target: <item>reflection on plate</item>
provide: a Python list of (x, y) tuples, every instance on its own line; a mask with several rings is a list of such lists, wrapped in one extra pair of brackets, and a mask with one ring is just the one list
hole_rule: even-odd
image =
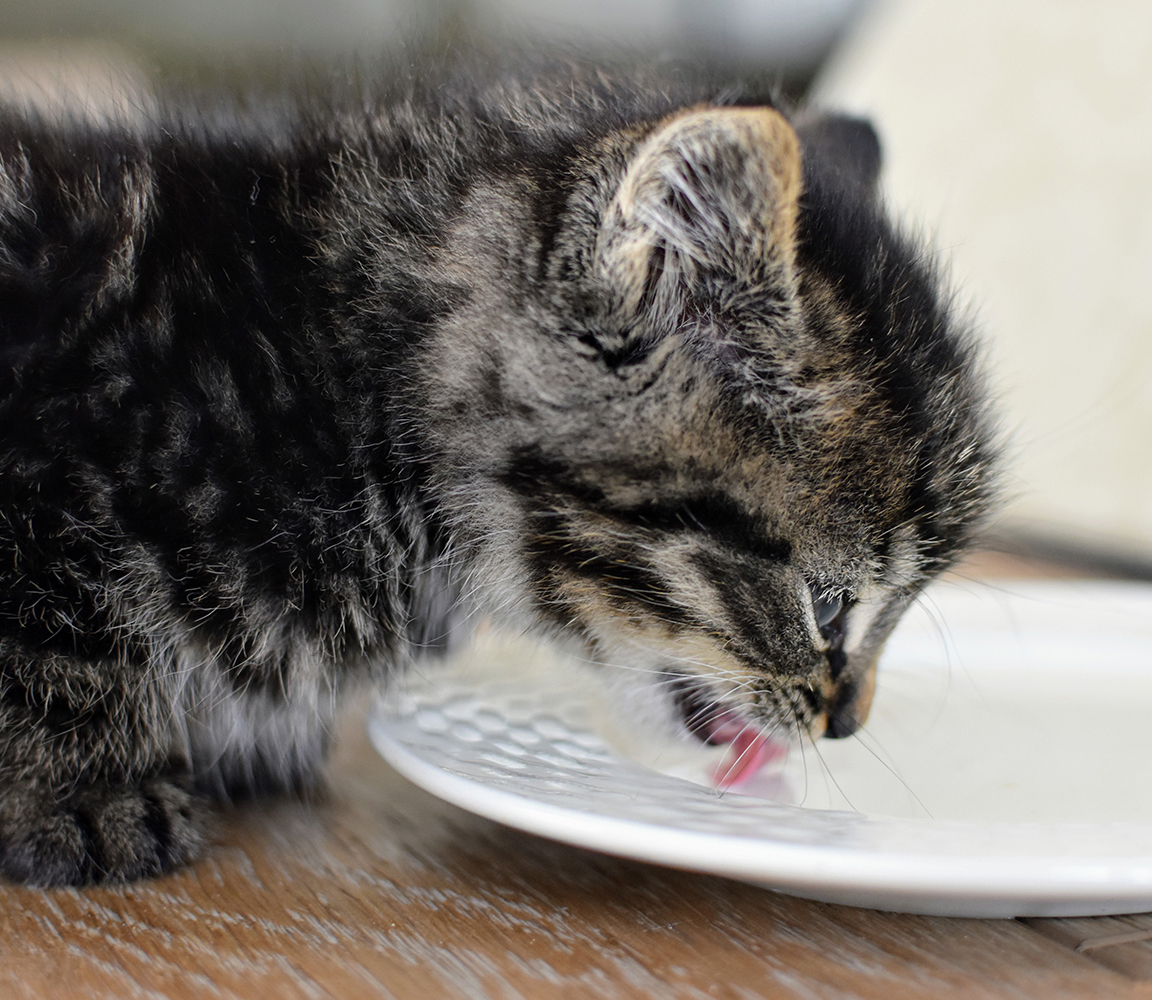
[(809, 898), (903, 911), (965, 916), (1084, 915), (1152, 910), (1152, 590), (1152, 586), (1078, 582), (964, 586), (941, 583), (904, 619), (885, 652), (871, 722), (857, 738), (806, 744), (735, 792), (721, 792), (707, 783), (722, 751), (633, 724), (597, 670), (527, 643), (490, 639), (455, 664), (430, 670), (381, 703), (370, 722), (371, 739), (389, 762), (418, 785), (477, 814), (547, 837), (632, 858), (734, 877)]

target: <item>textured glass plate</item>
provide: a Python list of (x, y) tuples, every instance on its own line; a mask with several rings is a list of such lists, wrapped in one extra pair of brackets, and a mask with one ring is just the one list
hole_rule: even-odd
[(905, 619), (887, 646), (870, 723), (858, 737), (798, 746), (780, 766), (763, 772), (736, 793), (710, 787), (708, 778), (726, 751), (676, 738), (644, 716), (607, 674), (552, 651), (490, 637), (458, 662), (427, 671), (380, 703), (369, 724), (375, 746), (394, 767), (431, 793), (493, 820), (565, 842), (637, 859), (737, 878), (808, 898), (909, 912), (992, 917), (1023, 915), (1064, 916), (1152, 911), (1152, 586), (1075, 582), (935, 587)]

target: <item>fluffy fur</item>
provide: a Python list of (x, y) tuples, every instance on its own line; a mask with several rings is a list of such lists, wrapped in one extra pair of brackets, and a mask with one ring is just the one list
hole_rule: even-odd
[(990, 504), (992, 445), (971, 349), (921, 248), (892, 229), (873, 193), (880, 151), (867, 123), (813, 114), (789, 120), (768, 97), (686, 78), (570, 65), (483, 73), (450, 70), (370, 88), (192, 104), (151, 97), (138, 119), (103, 123), (9, 111), (0, 116), (0, 870), (37, 885), (127, 879), (158, 873), (193, 857), (200, 841), (199, 800), (294, 785), (314, 771), (340, 697), (458, 639), (482, 615), (567, 636), (606, 663), (645, 667), (691, 731), (721, 708), (762, 727), (849, 734), (866, 714), (879, 647), (906, 605), (967, 543)]

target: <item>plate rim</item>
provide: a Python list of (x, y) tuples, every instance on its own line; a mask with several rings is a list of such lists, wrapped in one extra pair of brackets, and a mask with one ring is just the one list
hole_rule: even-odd
[[(909, 913), (994, 918), (1022, 916), (1061, 917), (1132, 913), (1152, 910), (1152, 821), (989, 821), (891, 817), (808, 809), (782, 803), (757, 803), (803, 825), (806, 814), (838, 815), (857, 829), (882, 834), (931, 832), (923, 851), (877, 847), (860, 841), (843, 845), (740, 836), (727, 831), (709, 832), (561, 805), (453, 771), (425, 759), (389, 729), (386, 702), (379, 701), (368, 717), (369, 739), (384, 759), (405, 778), (445, 801), (490, 820), (563, 843), (631, 859), (749, 882), (796, 896)], [(963, 853), (930, 849), (936, 835), (973, 833), (986, 838), (992, 830), (1010, 845), (1032, 835), (1056, 844), (1063, 834), (1094, 832), (1115, 852), (1069, 853), (1058, 850), (1022, 854), (1018, 851)], [(1121, 589), (1152, 603), (1152, 586), (1108, 581), (1010, 581), (1013, 598), (1030, 598), (1026, 591), (1097, 592)], [(642, 770), (642, 766), (611, 750), (614, 761)], [(1138, 838), (1149, 847), (1133, 852), (1125, 846)], [(662, 776), (698, 790), (690, 781)]]
[[(370, 739), (383, 758), (405, 778), (444, 801), (495, 822), (562, 843), (630, 859), (745, 881), (805, 898), (904, 912), (968, 917), (1079, 916), (1141, 912), (1152, 909), (1152, 846), (1145, 856), (1078, 855), (1062, 862), (1058, 855), (963, 855), (870, 849), (856, 845), (844, 847), (749, 838), (659, 825), (628, 817), (608, 816), (569, 808), (481, 782), (430, 763), (391, 735), (377, 710), (367, 720)], [(1146, 832), (1152, 845), (1152, 822), (1119, 822), (1099, 825), (1086, 822), (982, 823), (978, 821), (878, 818), (842, 813), (860, 826), (913, 828), (998, 829), (1029, 833), (1045, 828), (1123, 827), (1127, 834)], [(1099, 878), (1099, 871), (1121, 865), (1129, 874), (1142, 866), (1145, 877), (1122, 884)], [(812, 810), (775, 803), (782, 815), (801, 817)], [(724, 848), (703, 853), (711, 860), (701, 863), (702, 844)], [(996, 869), (995, 886), (987, 884), (991, 870)]]

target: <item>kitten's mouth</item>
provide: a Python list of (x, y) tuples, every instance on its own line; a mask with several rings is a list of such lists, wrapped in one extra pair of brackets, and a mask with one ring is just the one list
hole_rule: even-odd
[(729, 750), (712, 774), (712, 780), (719, 787), (725, 789), (736, 787), (750, 780), (766, 765), (781, 759), (788, 753), (788, 743), (773, 738), (774, 730), (766, 731), (766, 726), (737, 709), (723, 705), (701, 687), (685, 679), (678, 679), (674, 684), (674, 698), (686, 730), (708, 745), (729, 745)]

